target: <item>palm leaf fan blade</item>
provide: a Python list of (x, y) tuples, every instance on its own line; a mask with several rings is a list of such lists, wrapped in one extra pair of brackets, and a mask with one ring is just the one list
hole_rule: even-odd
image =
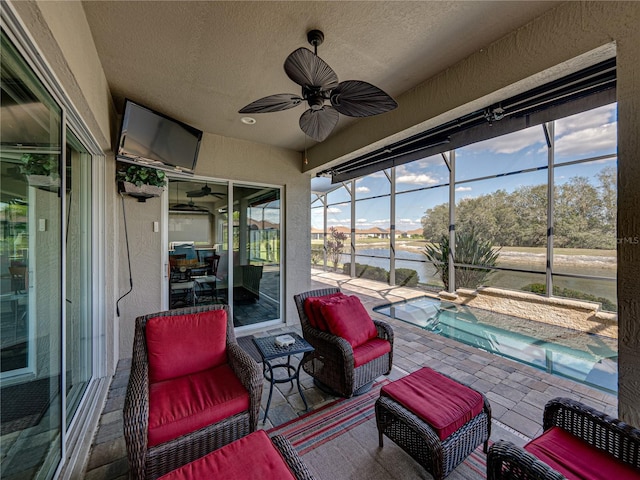
[(284, 66), (285, 71), (291, 80), (303, 87), (316, 87), (322, 90), (328, 90), (338, 87), (338, 79), (336, 74), (331, 67), (327, 64), (319, 57), (309, 50), (305, 48), (299, 48), (290, 54), (285, 61)]
[(333, 106), (337, 111), (345, 115), (353, 117), (364, 117), (376, 115), (395, 109), (398, 106), (394, 99), (377, 87), (364, 81), (351, 80), (342, 82), (332, 91), (330, 99)]
[(338, 112), (333, 108), (329, 106), (326, 106), (318, 110), (309, 109), (302, 114), (299, 123), (301, 129), (310, 137), (319, 142), (323, 141), (331, 132), (335, 127), (339, 118)]
[(251, 103), (239, 110), (239, 113), (268, 113), (286, 110), (294, 107), (300, 104), (303, 99), (297, 95), (293, 94), (276, 94), (261, 98)]

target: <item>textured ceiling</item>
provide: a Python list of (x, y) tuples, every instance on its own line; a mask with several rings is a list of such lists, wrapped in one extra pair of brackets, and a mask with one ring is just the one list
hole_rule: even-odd
[[(238, 110), (253, 100), (275, 93), (300, 93), (300, 88), (288, 78), (283, 69), (284, 60), (295, 49), (308, 46), (305, 33), (314, 28), (324, 31), (325, 39), (317, 54), (334, 69), (340, 81), (353, 79), (368, 81), (396, 97), (552, 8), (560, 2), (426, 1), (323, 2), (159, 1), (85, 1), (83, 5), (116, 106), (120, 113), (126, 97), (210, 133), (298, 150), (315, 143), (298, 128), (298, 117), (307, 109), (301, 105), (283, 112), (252, 115), (258, 122), (250, 127), (241, 123)], [(341, 116), (336, 131), (356, 120)]]

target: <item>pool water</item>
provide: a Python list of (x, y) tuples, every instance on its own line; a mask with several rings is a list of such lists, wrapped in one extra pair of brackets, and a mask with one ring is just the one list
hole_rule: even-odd
[(429, 297), (420, 297), (415, 299), (374, 307), (376, 312), (420, 327), (434, 333), (519, 362), (545, 371), (551, 374), (567, 378), (612, 394), (617, 394), (617, 340), (602, 336), (480, 309), (437, 300)]

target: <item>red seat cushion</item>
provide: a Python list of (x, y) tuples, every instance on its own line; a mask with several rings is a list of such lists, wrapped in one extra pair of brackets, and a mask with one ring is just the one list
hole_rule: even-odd
[(157, 445), (197, 430), (249, 409), (249, 393), (235, 375), (229, 365), (225, 364), (211, 369), (189, 375), (151, 384), (149, 394), (149, 413), (148, 442), (149, 446)]
[(226, 311), (220, 309), (194, 314), (150, 318), (146, 323), (145, 332), (148, 356), (150, 382), (153, 383), (179, 377), (212, 368), (227, 362), (226, 349), (226, 336), (227, 320)]
[(480, 413), (483, 409), (484, 403), (482, 395), (476, 391), (436, 372), (428, 367), (423, 368), (409, 375), (382, 387), (381, 394), (388, 396), (422, 419), (436, 431), (440, 439), (444, 440)]
[(161, 477), (160, 480), (183, 480), (218, 479), (241, 480), (296, 480), (281, 454), (274, 446), (264, 430), (258, 430), (199, 459), (181, 467)]
[(523, 447), (530, 453), (554, 469), (561, 473), (569, 479), (592, 480), (608, 480), (612, 479), (623, 480), (640, 479), (640, 471), (622, 462), (605, 452), (574, 436), (560, 427), (551, 427), (540, 436)]
[(373, 322), (366, 309), (357, 296), (345, 296), (322, 303), (320, 308), (329, 330), (333, 334), (343, 338), (349, 342), (353, 348), (361, 345), (371, 338), (377, 337), (377, 330)]
[(389, 340), (378, 338), (370, 339), (361, 345), (358, 346), (353, 349), (354, 355), (354, 368), (364, 365), (377, 358), (391, 351), (391, 346)]
[(318, 297), (310, 297), (305, 299), (304, 306), (305, 313), (309, 319), (310, 325), (322, 331), (329, 331), (319, 306), (332, 299), (346, 296), (342, 292), (338, 292)]

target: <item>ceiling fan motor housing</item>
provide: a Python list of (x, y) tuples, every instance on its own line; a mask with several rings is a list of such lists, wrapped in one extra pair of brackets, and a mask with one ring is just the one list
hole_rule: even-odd
[(322, 31), (314, 29), (315, 30), (310, 30), (307, 34), (307, 39), (309, 44), (315, 47), (317, 47), (323, 43), (324, 39), (324, 35)]

